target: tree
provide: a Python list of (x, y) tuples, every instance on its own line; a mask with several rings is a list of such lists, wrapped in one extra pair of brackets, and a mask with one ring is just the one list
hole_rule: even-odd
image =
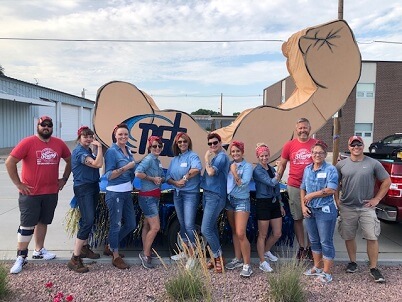
[(4, 72), (4, 68), (0, 65), (0, 76), (5, 76)]
[(204, 109), (198, 109), (198, 110), (191, 113), (193, 115), (221, 115), (220, 113), (212, 110)]
[(234, 111), (233, 116), (239, 116), (240, 114), (240, 112), (235, 112)]

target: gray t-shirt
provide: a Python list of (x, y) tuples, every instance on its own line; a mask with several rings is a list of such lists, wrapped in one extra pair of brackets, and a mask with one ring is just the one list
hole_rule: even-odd
[(382, 181), (386, 179), (390, 176), (380, 162), (364, 155), (363, 161), (353, 161), (349, 158), (339, 161), (336, 165), (341, 183), (341, 191), (342, 193), (340, 199), (343, 205), (350, 206), (362, 207), (365, 200), (368, 200), (374, 197), (374, 190), (376, 179)]

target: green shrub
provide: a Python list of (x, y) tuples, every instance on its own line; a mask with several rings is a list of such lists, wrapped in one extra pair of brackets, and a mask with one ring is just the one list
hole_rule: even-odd
[(0, 298), (2, 298), (6, 297), (9, 293), (8, 285), (7, 282), (8, 274), (7, 270), (3, 264), (1, 262), (0, 265)]
[(179, 270), (178, 275), (174, 277), (165, 284), (165, 286), (168, 296), (175, 301), (198, 301), (207, 295), (202, 276), (197, 270)]
[(306, 301), (306, 294), (303, 288), (303, 285), (301, 281), (301, 277), (306, 267), (302, 262), (299, 262), (294, 258), (291, 260), (283, 263), (277, 266), (276, 273), (272, 274), (268, 274), (268, 278), (269, 290), (268, 297), (269, 301), (282, 302), (301, 302)]

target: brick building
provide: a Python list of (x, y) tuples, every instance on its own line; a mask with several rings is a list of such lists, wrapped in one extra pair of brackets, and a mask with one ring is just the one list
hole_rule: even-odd
[[(362, 136), (365, 142), (365, 152), (371, 143), (379, 140), (390, 134), (397, 132), (402, 132), (402, 62), (378, 61), (362, 61), (362, 69), (360, 78), (357, 84), (349, 96), (341, 112), (340, 125), (341, 123), (340, 146), (341, 151), (347, 149), (347, 139), (352, 135), (357, 135)], [(264, 89), (264, 105), (277, 106), (286, 100), (295, 89), (295, 85), (291, 77), (288, 77)], [(333, 128), (333, 122), (331, 118), (316, 134), (316, 137), (321, 139), (327, 142), (330, 149), (332, 148)]]

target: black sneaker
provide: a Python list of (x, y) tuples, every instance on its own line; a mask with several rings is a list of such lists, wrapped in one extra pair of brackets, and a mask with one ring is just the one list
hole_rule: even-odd
[(381, 273), (377, 268), (371, 268), (370, 270), (370, 274), (374, 279), (375, 282), (380, 283), (384, 283), (385, 281), (385, 279)]
[(348, 264), (346, 270), (346, 272), (351, 273), (355, 273), (358, 269), (357, 264), (355, 262), (351, 262), (349, 263)]
[(305, 256), (305, 252), (304, 247), (300, 247), (297, 253), (296, 258), (298, 260), (303, 260)]

